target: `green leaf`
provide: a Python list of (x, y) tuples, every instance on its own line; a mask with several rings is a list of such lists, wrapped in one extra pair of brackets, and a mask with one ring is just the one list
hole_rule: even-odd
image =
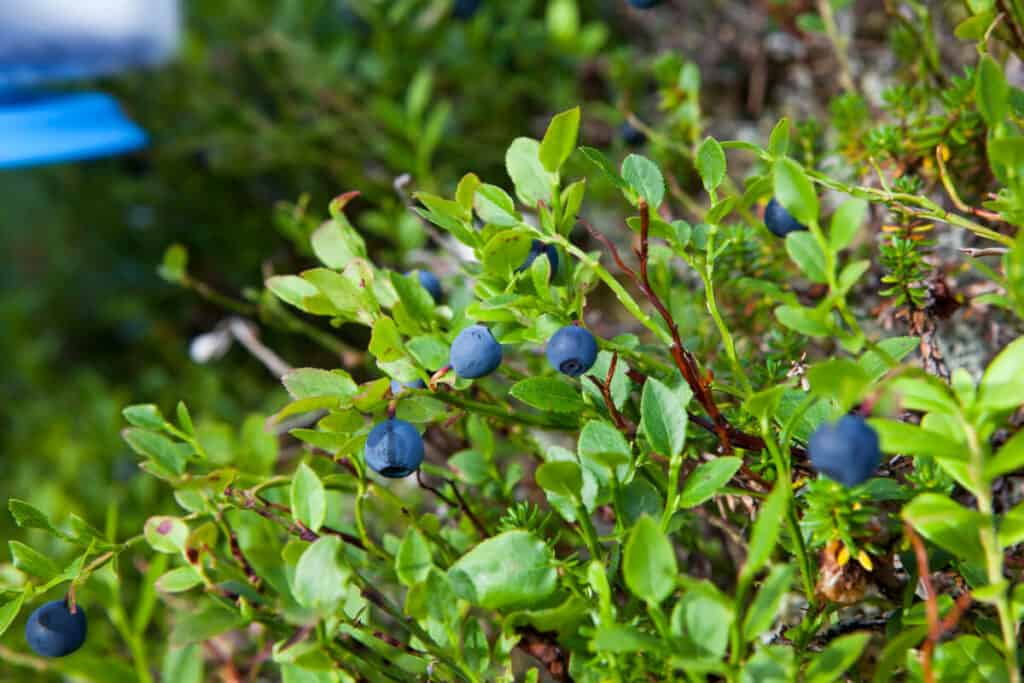
[(299, 276), (294, 275), (273, 276), (265, 282), (266, 287), (279, 299), (301, 310), (309, 312), (328, 314), (332, 312), (333, 308), (325, 296), (321, 294), (317, 286)]
[[(520, 137), (513, 141), (505, 154), (506, 169), (515, 187), (516, 194), (521, 203), (535, 210), (540, 200), (550, 206), (552, 190), (557, 177), (546, 169), (540, 158), (540, 142), (530, 138)], [(475, 206), (482, 219), (489, 223), (506, 226), (518, 224), (518, 216), (511, 201), (503, 191), (490, 185), (481, 185), (477, 191)], [(482, 205), (489, 214), (481, 211)], [(494, 193), (493, 189), (498, 189), (500, 194)], [(499, 220), (491, 220), (488, 216), (494, 217)], [(516, 220), (509, 222), (514, 215)]]
[(831, 683), (842, 679), (843, 675), (857, 660), (870, 639), (870, 634), (862, 632), (842, 636), (833, 641), (821, 652), (815, 655), (805, 674), (804, 681), (808, 683)]
[(794, 569), (788, 565), (777, 565), (771, 570), (748, 609), (743, 624), (743, 635), (748, 642), (752, 641), (770, 628), (775, 619), (782, 601), (790, 587)]
[(659, 168), (654, 162), (642, 156), (635, 154), (631, 154), (622, 162), (621, 175), (624, 180), (639, 196), (644, 198), (651, 211), (655, 211), (659, 207), (663, 200), (665, 192), (665, 181)]
[(990, 55), (983, 55), (976, 73), (975, 92), (979, 111), (990, 128), (1003, 121), (1007, 115), (1009, 104), (1009, 87), (1002, 68)]
[(925, 412), (933, 412), (946, 415), (957, 415), (960, 409), (955, 397), (946, 383), (933, 376), (923, 375), (917, 376), (901, 376), (892, 381), (889, 385), (891, 390), (897, 394), (903, 407), (910, 410)]
[[(918, 337), (892, 337), (878, 342), (879, 348), (886, 352), (897, 362), (901, 361), (918, 346), (920, 341)], [(870, 350), (864, 353), (858, 361), (867, 374), (870, 382), (874, 382), (883, 377), (888, 370), (888, 365), (885, 360), (874, 351)]]
[(324, 523), (326, 515), (326, 494), (325, 489), (318, 475), (305, 463), (300, 463), (293, 476), (290, 489), (290, 500), (292, 512), (296, 520), (314, 532), (318, 532)]
[(311, 245), (316, 256), (327, 267), (335, 269), (342, 269), (355, 258), (364, 258), (366, 254), (366, 247), (361, 237), (350, 225), (343, 225), (336, 220), (327, 221), (312, 233), (311, 240)]
[(691, 508), (701, 504), (716, 495), (721, 488), (725, 486), (742, 465), (742, 459), (731, 456), (720, 456), (699, 465), (687, 478), (682, 489), (679, 504), (681, 508)]
[(705, 190), (710, 193), (717, 189), (724, 179), (726, 172), (726, 159), (724, 151), (718, 141), (711, 137), (706, 137), (697, 150), (696, 159), (696, 168), (702, 180)]
[(162, 262), (157, 271), (160, 277), (167, 282), (174, 284), (182, 282), (187, 274), (188, 254), (183, 245), (175, 244), (167, 248), (164, 254)]
[(228, 631), (241, 627), (246, 621), (236, 612), (221, 606), (215, 602), (206, 601), (198, 611), (177, 617), (170, 635), (170, 643), (172, 647), (179, 647), (209, 640)]
[(632, 454), (628, 443), (620, 432), (611, 424), (597, 420), (591, 420), (584, 427), (580, 434), (578, 449), (581, 460), (589, 460), (603, 465), (610, 468), (626, 465), (632, 460)]
[(196, 570), (190, 566), (184, 566), (169, 571), (159, 577), (156, 582), (156, 588), (160, 591), (166, 593), (177, 593), (186, 591), (202, 583), (202, 579)]
[(1000, 519), (998, 525), (998, 539), (1001, 547), (1005, 548), (1024, 541), (1024, 503), (1019, 503), (1004, 514)]
[(129, 428), (122, 431), (122, 437), (135, 452), (151, 459), (166, 469), (177, 475), (184, 473), (187, 461), (192, 452), (192, 448), (184, 444), (176, 443), (160, 434), (137, 428)]
[(773, 168), (774, 186), (774, 195), (784, 208), (800, 222), (806, 225), (818, 222), (819, 205), (817, 195), (812, 184), (803, 168), (790, 158), (780, 158), (775, 161)]
[(703, 655), (716, 659), (720, 658), (727, 652), (731, 627), (735, 619), (735, 612), (728, 600), (709, 582), (703, 581), (690, 586), (673, 610), (671, 621), (672, 633), (677, 637), (687, 636)]
[(420, 531), (413, 527), (408, 527), (395, 557), (395, 572), (401, 582), (408, 587), (425, 580), (432, 566), (432, 560), (429, 546)]
[(629, 186), (605, 155), (601, 151), (591, 147), (584, 146), (579, 148), (584, 157), (588, 160), (610, 181), (618, 188), (624, 191), (630, 188)]
[(789, 147), (790, 133), (790, 122), (788, 118), (782, 118), (774, 127), (769, 138), (768, 151), (771, 156), (781, 156), (785, 155)]
[(535, 479), (538, 485), (545, 490), (563, 496), (579, 498), (583, 485), (583, 477), (582, 470), (579, 464), (573, 461), (564, 460), (547, 462), (540, 465), (535, 472)]
[(1010, 344), (998, 354), (985, 371), (979, 386), (978, 406), (983, 410), (998, 411), (1013, 409), (1024, 403), (1024, 336)]
[(162, 553), (175, 554), (184, 552), (189, 533), (189, 526), (180, 518), (168, 516), (155, 516), (148, 519), (144, 528), (144, 534), (147, 541), (154, 550)]
[(292, 590), (296, 602), (305, 607), (322, 610), (325, 614), (331, 612), (345, 599), (347, 584), (351, 571), (341, 560), (342, 548), (342, 539), (333, 535), (325, 535), (308, 547), (301, 555), (295, 568)]
[(820, 283), (828, 283), (828, 276), (826, 270), (826, 258), (820, 247), (813, 233), (806, 231), (796, 231), (788, 234), (785, 239), (786, 249), (790, 257), (810, 280)]
[(622, 568), (623, 576), (627, 586), (633, 594), (651, 604), (659, 604), (674, 591), (677, 571), (676, 559), (671, 542), (661, 531), (658, 522), (644, 514), (634, 526), (625, 545)]
[(435, 317), (436, 304), (433, 298), (420, 283), (419, 279), (415, 274), (405, 275), (393, 271), (390, 275), (390, 280), (406, 313), (416, 320), (426, 324)]
[(521, 217), (515, 208), (514, 200), (500, 187), (488, 184), (483, 184), (478, 187), (475, 195), (474, 206), (481, 219), (490, 224), (506, 227), (517, 226), (521, 221)]
[(42, 529), (59, 536), (64, 537), (64, 535), (54, 527), (45, 513), (28, 503), (19, 499), (11, 498), (8, 502), (8, 508), (18, 526), (24, 528), (33, 528)]
[(204, 661), (202, 647), (196, 644), (180, 648), (168, 648), (163, 659), (161, 671), (161, 681), (180, 683), (204, 683)]
[(9, 547), (14, 566), (28, 574), (44, 579), (49, 579), (60, 573), (60, 569), (51, 559), (19, 541), (10, 540)]
[(845, 296), (852, 288), (870, 268), (871, 264), (870, 260), (864, 259), (849, 262), (842, 270), (837, 278), (836, 290), (839, 295)]
[(411, 338), (405, 345), (406, 349), (415, 361), (423, 368), (430, 372), (434, 372), (442, 367), (447, 363), (449, 356), (449, 346), (437, 336), (425, 335)]
[(128, 406), (122, 410), (122, 414), (129, 423), (134, 426), (152, 430), (162, 430), (167, 423), (158, 407), (152, 404), (141, 404), (137, 405)]
[(507, 531), (482, 542), (460, 558), (449, 570), (448, 574), (457, 594), (469, 602), (490, 609), (532, 605), (543, 601), (555, 591), (557, 580), (552, 551), (541, 539), (525, 530)]
[(928, 430), (920, 426), (884, 418), (871, 418), (868, 423), (878, 432), (882, 449), (885, 453), (911, 455), (930, 455), (959, 462), (967, 462), (968, 452), (965, 445), (952, 440), (947, 435)]
[(654, 451), (666, 457), (675, 457), (681, 453), (685, 444), (688, 416), (678, 395), (657, 379), (649, 378), (644, 384), (641, 401), (641, 425), (644, 434)]
[(576, 107), (553, 117), (540, 144), (539, 153), (539, 158), (546, 170), (552, 173), (557, 173), (559, 169), (569, 157), (575, 147), (580, 124), (580, 108)]
[(1019, 430), (996, 452), (992, 459), (986, 462), (984, 470), (985, 476), (989, 481), (1005, 474), (1024, 468), (1024, 430)]
[(987, 523), (985, 516), (974, 510), (967, 509), (945, 496), (932, 493), (924, 493), (916, 497), (902, 509), (902, 517), (918, 530), (923, 536), (948, 552), (973, 564), (984, 565), (984, 554), (977, 531)]
[(411, 587), (407, 595), (404, 607), (406, 614), (418, 619), (430, 618), (442, 624), (452, 624), (458, 617), (458, 601), (448, 577), (435, 567), (429, 567), (425, 579)]
[(855, 238), (863, 223), (867, 214), (868, 204), (865, 200), (855, 198), (846, 201), (840, 205), (833, 215), (830, 223), (829, 240), (832, 251), (838, 252), (849, 246)]
[(25, 592), (18, 594), (14, 599), (4, 604), (0, 609), (0, 636), (4, 636), (3, 635), (17, 617), (25, 600)]
[(620, 653), (643, 652), (659, 652), (664, 646), (661, 640), (632, 626), (612, 623), (607, 625), (603, 625), (596, 630), (590, 644), (591, 648), (600, 652)]
[(807, 370), (807, 378), (812, 393), (823, 398), (834, 400), (838, 406), (838, 412), (845, 412), (861, 399), (870, 386), (870, 382), (862, 366), (853, 360), (842, 358), (834, 358), (816, 364)]
[(807, 336), (818, 337), (825, 337), (830, 336), (831, 330), (814, 310), (797, 306), (783, 305), (776, 308), (774, 312), (778, 321), (785, 326)]
[(394, 321), (386, 316), (381, 316), (374, 323), (368, 348), (369, 352), (381, 363), (386, 363), (405, 358), (405, 352), (402, 337)]
[[(506, 278), (510, 277), (525, 261), (529, 253), (533, 241), (529, 233), (522, 230), (505, 230), (494, 235), (483, 248), (482, 259), (485, 268), (488, 272), (498, 274)], [(508, 306), (504, 304), (501, 308), (503, 312), (507, 312)], [(493, 299), (487, 304), (496, 304)]]
[(768, 560), (778, 540), (782, 526), (789, 494), (788, 487), (788, 482), (776, 485), (772, 492), (762, 505), (755, 522), (748, 547), (747, 558), (741, 572), (741, 580), (752, 578), (764, 565)]
[(509, 391), (512, 396), (532, 407), (546, 411), (565, 413), (573, 413), (582, 411), (585, 406), (581, 398), (579, 389), (568, 381), (554, 377), (532, 377), (520, 381), (513, 385)]
[(341, 369), (331, 371), (315, 368), (299, 368), (291, 371), (283, 376), (282, 381), (289, 394), (296, 400), (320, 397), (337, 397), (343, 399), (353, 398), (358, 393), (359, 388), (347, 373)]

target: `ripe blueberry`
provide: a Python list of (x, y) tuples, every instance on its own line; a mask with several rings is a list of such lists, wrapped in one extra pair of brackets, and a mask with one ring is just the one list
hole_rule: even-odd
[(76, 611), (72, 615), (65, 600), (56, 600), (43, 605), (33, 612), (26, 623), (25, 632), (26, 640), (33, 651), (44, 657), (63, 657), (76, 651), (85, 643), (87, 632), (87, 621), (84, 611), (80, 606), (76, 606)]
[(879, 465), (881, 457), (878, 435), (866, 422), (862, 417), (855, 415), (844, 415), (837, 422), (823, 425), (816, 430), (809, 439), (808, 446), (809, 457), (816, 470), (847, 487), (857, 486), (867, 480)]
[(364, 449), (364, 457), (368, 467), (382, 476), (390, 478), (403, 478), (416, 471), (423, 461), (424, 449), (422, 438), (413, 425), (403, 420), (391, 418), (376, 425), (369, 434)]
[(452, 344), (450, 352), (450, 364), (454, 369), (458, 376), (472, 379), (482, 377), (491, 373), (499, 366), (502, 360), (502, 348), (489, 329), (485, 326), (476, 324), (462, 330), (457, 336)]
[(636, 8), (641, 9), (649, 9), (654, 7), (660, 4), (663, 0), (629, 0), (629, 4)]
[(458, 19), (467, 20), (471, 18), (477, 11), (481, 4), (481, 0), (455, 0), (453, 8), (453, 16)]
[(550, 263), (550, 277), (554, 277), (557, 273), (559, 265), (559, 256), (557, 248), (554, 245), (546, 244), (538, 240), (533, 240), (531, 244), (530, 250), (524, 263), (518, 268), (516, 272), (521, 272), (529, 268), (538, 256), (545, 253)]
[(628, 147), (638, 147), (643, 145), (647, 140), (646, 135), (627, 121), (623, 123), (620, 132), (622, 138)]
[(769, 202), (765, 209), (764, 220), (766, 227), (774, 234), (779, 237), (784, 237), (791, 232), (798, 231), (807, 230), (807, 227), (798, 221), (773, 197)]
[(408, 382), (402, 382), (398, 380), (392, 379), (390, 383), (390, 389), (393, 396), (398, 396), (405, 392), (406, 388), (420, 389), (425, 388), (426, 385), (422, 379), (418, 379)]
[(415, 273), (421, 286), (430, 294), (436, 303), (439, 303), (443, 295), (442, 288), (440, 281), (433, 273), (423, 270), (418, 270), (405, 273), (406, 277)]
[(547, 357), (551, 366), (560, 372), (572, 377), (578, 377), (590, 369), (596, 360), (598, 349), (594, 336), (587, 330), (581, 327), (572, 325), (561, 328), (548, 341), (546, 352)]

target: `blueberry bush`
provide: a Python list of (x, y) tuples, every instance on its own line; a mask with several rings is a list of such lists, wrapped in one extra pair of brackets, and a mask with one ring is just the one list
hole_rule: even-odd
[[(1024, 8), (1015, 0), (956, 3), (884, 2), (887, 53), (896, 65), (882, 87), (868, 76), (846, 28), (859, 3), (767, 3), (772, 20), (816, 41), (840, 91), (821, 112), (773, 119), (759, 134), (719, 135), (700, 67), (671, 49), (641, 60), (630, 47), (609, 49), (605, 65), (622, 109), (618, 119), (589, 98), (503, 140), (503, 164), (434, 174), (431, 152), (387, 164), (410, 173), (402, 201), (346, 184), (330, 202), (289, 204), (281, 219), (295, 256), (267, 262), (263, 279), (236, 295), (205, 283), (189, 264), (196, 251), (171, 244), (158, 268), (160, 277), (229, 310), (227, 318), (193, 342), (193, 357), (212, 364), (235, 344), (279, 379), (287, 394), (270, 413), (211, 429), (195, 406), (202, 396), (125, 407), (123, 437), (147, 480), (174, 500), (126, 534), (115, 521), (50, 516), (22, 492), (7, 503), (16, 524), (61, 546), (61, 561), (16, 538), (0, 575), (2, 657), (20, 672), (63, 672), (90, 680), (469, 681), (1021, 681), (1024, 553), (1024, 149)], [(584, 37), (573, 2), (552, 1), (544, 20)], [(490, 2), (453, 4), (457, 20), (485, 25)], [(414, 225), (424, 248), (402, 249), (402, 232), (381, 231), (382, 220)], [(428, 85), (416, 81), (411, 111), (439, 107)], [(674, 4), (634, 1), (642, 23)], [(101, 640), (86, 636), (85, 616), (112, 625)], [(618, 131), (614, 142), (591, 131), (608, 123)]]

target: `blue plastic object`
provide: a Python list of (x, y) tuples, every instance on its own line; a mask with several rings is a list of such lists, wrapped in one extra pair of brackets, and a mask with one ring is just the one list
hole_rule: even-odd
[(126, 118), (115, 100), (103, 93), (86, 92), (65, 94), (0, 94), (0, 169), (73, 161), (123, 153), (142, 147), (147, 143), (147, 136), (143, 130)]

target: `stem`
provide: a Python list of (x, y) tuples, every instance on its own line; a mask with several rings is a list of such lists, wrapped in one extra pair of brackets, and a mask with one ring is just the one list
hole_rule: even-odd
[(551, 419), (545, 415), (525, 413), (513, 413), (496, 406), (466, 398), (458, 394), (444, 391), (438, 391), (430, 395), (441, 401), (475, 413), (484, 414), (509, 422), (523, 425), (563, 431), (576, 431), (579, 425), (559, 419)]
[(844, 90), (851, 92), (857, 92), (853, 81), (848, 57), (846, 49), (846, 41), (839, 33), (830, 0), (817, 0), (817, 7), (825, 27), (826, 33), (833, 47), (839, 66), (839, 81)]
[(712, 281), (713, 273), (713, 264), (708, 260), (705, 271), (701, 273), (705, 288), (705, 295), (707, 307), (722, 338), (726, 353), (733, 368), (734, 374), (739, 378), (746, 396), (752, 394), (753, 390), (737, 355), (734, 340), (718, 309)]
[(670, 460), (669, 470), (668, 489), (666, 497), (666, 505), (664, 509), (661, 524), (661, 532), (666, 533), (672, 516), (678, 507), (681, 493), (679, 481), (683, 457), (681, 453), (678, 455), (672, 456)]
[(576, 515), (580, 525), (584, 542), (591, 555), (591, 560), (600, 560), (601, 556), (601, 548), (600, 541), (589, 514), (581, 500), (577, 497), (576, 504)]

